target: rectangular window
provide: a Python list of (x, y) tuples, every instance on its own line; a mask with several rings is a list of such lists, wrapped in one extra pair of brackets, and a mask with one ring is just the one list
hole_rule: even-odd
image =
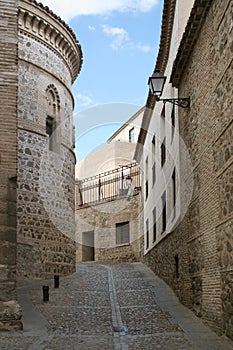
[(172, 199), (173, 213), (173, 217), (175, 217), (176, 213), (176, 169), (174, 168), (172, 175)]
[(153, 210), (153, 244), (156, 240), (156, 206)]
[(148, 158), (147, 156), (145, 163), (145, 169), (146, 181), (148, 178)]
[(164, 192), (162, 196), (162, 232), (163, 234), (166, 230), (166, 192)]
[(49, 116), (46, 119), (46, 133), (49, 137), (49, 150), (53, 150), (54, 148), (54, 140), (53, 140), (55, 135), (53, 135), (54, 129), (54, 118), (53, 118)]
[(175, 129), (175, 106), (173, 105), (171, 116), (171, 129), (172, 127), (171, 134), (171, 141), (173, 140)]
[(156, 179), (156, 161), (155, 156), (156, 158), (155, 151), (155, 135), (152, 140), (152, 187), (155, 183)]
[(134, 128), (133, 128), (129, 130), (129, 142), (134, 142), (135, 140)]
[(116, 226), (116, 244), (124, 244), (129, 243), (129, 222), (124, 222), (122, 223), (117, 223)]
[(146, 223), (146, 249), (150, 248), (149, 247), (149, 221), (147, 218)]
[(165, 103), (164, 105), (161, 113), (161, 117), (165, 119)]
[(148, 191), (149, 193), (148, 188), (148, 179), (145, 184), (145, 197), (146, 201), (148, 197)]
[(148, 157), (146, 158), (145, 167), (145, 199), (149, 198), (148, 197)]
[(154, 160), (155, 157), (155, 135), (152, 140), (152, 156)]
[(154, 185), (156, 181), (156, 163), (154, 160), (154, 163), (152, 167), (152, 184)]
[(165, 137), (161, 145), (161, 166), (162, 168), (166, 160), (166, 139)]
[(53, 131), (53, 118), (48, 116), (46, 119), (46, 134), (50, 136), (52, 135)]

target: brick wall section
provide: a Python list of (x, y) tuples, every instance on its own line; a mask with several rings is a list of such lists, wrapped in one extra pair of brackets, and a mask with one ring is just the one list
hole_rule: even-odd
[(1, 126), (0, 131), (0, 330), (6, 330), (19, 329), (22, 327), (21, 320), (21, 311), (16, 300), (16, 185), (17, 163), (17, 87), (18, 83), (17, 68), (17, 17), (18, 3), (16, 0), (8, 1), (2, 0), (0, 3), (0, 11), (1, 15), (0, 22), (0, 97), (1, 102), (0, 113)]
[[(216, 331), (233, 339), (233, 297), (233, 261), (232, 257), (233, 245), (233, 146), (233, 126), (232, 117), (233, 113), (232, 91), (233, 87), (232, 70), (233, 66), (232, 17), (232, 1), (226, 0), (213, 0), (210, 8), (200, 31), (195, 45), (178, 86), (180, 96), (191, 96), (191, 107), (190, 112), (179, 108), (179, 122), (180, 134), (189, 150), (193, 165), (194, 189), (192, 200), (185, 217), (180, 225), (145, 257), (145, 261), (175, 290), (179, 298)], [(176, 276), (174, 255), (179, 255), (179, 277)], [(181, 163), (181, 173), (185, 173)]]

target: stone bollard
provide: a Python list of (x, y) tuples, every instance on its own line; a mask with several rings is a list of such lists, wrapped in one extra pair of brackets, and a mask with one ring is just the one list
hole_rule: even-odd
[(44, 286), (42, 287), (43, 291), (43, 301), (45, 302), (49, 301), (49, 286)]
[(59, 275), (54, 275), (54, 288), (59, 288)]

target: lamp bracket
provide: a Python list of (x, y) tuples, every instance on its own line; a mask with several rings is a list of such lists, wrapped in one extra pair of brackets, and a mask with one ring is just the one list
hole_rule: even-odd
[(190, 97), (184, 98), (173, 98), (161, 99), (158, 97), (157, 96), (157, 101), (163, 101), (164, 103), (169, 102), (183, 108), (190, 108)]

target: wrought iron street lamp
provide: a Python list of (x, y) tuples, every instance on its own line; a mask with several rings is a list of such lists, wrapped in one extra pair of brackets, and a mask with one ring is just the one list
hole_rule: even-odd
[(163, 101), (164, 103), (169, 102), (183, 108), (190, 108), (190, 97), (184, 98), (170, 98), (162, 99), (160, 98), (162, 94), (163, 90), (166, 80), (166, 76), (165, 76), (157, 70), (156, 70), (150, 78), (149, 76), (148, 84), (152, 95), (155, 96), (157, 101)]

